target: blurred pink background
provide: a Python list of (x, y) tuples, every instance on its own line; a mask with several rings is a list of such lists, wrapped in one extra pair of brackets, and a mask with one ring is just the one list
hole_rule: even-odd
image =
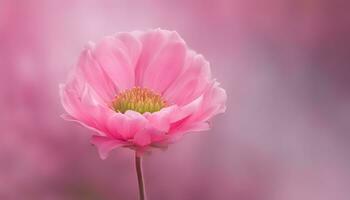
[(119, 31), (141, 30), (159, 27), (178, 31), (187, 42), (190, 47), (203, 54), (211, 63), (213, 74), (227, 91), (229, 97), (227, 112), (214, 118), (212, 130), (201, 134), (190, 134), (164, 152), (156, 152), (144, 159), (144, 168), (149, 200), (331, 200), (346, 200), (350, 199), (350, 31), (349, 2), (334, 0), (267, 0), (263, 1), (227, 0), (200, 0), (196, 1), (146, 0), (95, 1), (91, 0), (26, 0), (0, 0), (0, 200), (116, 200), (137, 199), (137, 184), (134, 170), (133, 153), (127, 149), (116, 149), (106, 161), (100, 160), (94, 147), (89, 144), (90, 131), (76, 124), (67, 122), (59, 118), (63, 111), (58, 94), (58, 84), (64, 81), (70, 68), (76, 61), (85, 43)]

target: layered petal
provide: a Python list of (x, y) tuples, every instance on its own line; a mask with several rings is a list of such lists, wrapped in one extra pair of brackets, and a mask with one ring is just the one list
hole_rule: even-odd
[(115, 112), (105, 105), (101, 105), (96, 100), (97, 96), (87, 83), (79, 79), (79, 76), (76, 76), (73, 80), (68, 81), (66, 85), (61, 85), (60, 87), (61, 101), (64, 107), (68, 114), (65, 118), (71, 121), (78, 121), (82, 124), (97, 132), (101, 135), (108, 135), (109, 133), (106, 126), (106, 122), (109, 117), (115, 113)]
[(87, 97), (86, 92), (84, 96), (84, 91), (86, 91), (85, 87), (79, 79), (72, 79), (65, 85), (60, 85), (60, 91), (61, 101), (63, 106), (66, 111), (71, 117), (71, 118), (76, 119), (81, 121), (89, 126), (94, 127), (95, 125), (94, 121), (88, 112), (91, 107), (82, 103), (82, 98), (86, 101), (90, 100), (92, 98)]
[(207, 88), (203, 94), (195, 100), (188, 104), (182, 107), (181, 113), (182, 113), (183, 119), (173, 123), (170, 129), (169, 134), (181, 134), (186, 132), (190, 132), (201, 131), (209, 129), (209, 125), (208, 120), (217, 114), (224, 112), (226, 109), (226, 102), (227, 96), (225, 90), (219, 87), (219, 85), (215, 80), (211, 85), (211, 86)]
[(168, 132), (170, 125), (173, 121), (174, 115), (178, 108), (176, 105), (172, 105), (174, 106), (170, 106), (159, 111), (154, 113), (146, 113), (144, 114), (151, 126), (162, 132)]
[(136, 68), (136, 85), (143, 87), (150, 88), (160, 93), (161, 93), (176, 79), (179, 74), (183, 71), (187, 48), (185, 43), (177, 33), (173, 31), (167, 31), (158, 29), (156, 30), (148, 32), (141, 36), (140, 35), (140, 40), (142, 43), (143, 49)]
[(220, 113), (225, 112), (226, 108), (226, 102), (227, 96), (225, 90), (224, 90), (220, 87), (218, 82), (214, 81), (211, 87), (209, 87), (203, 95), (202, 103), (201, 104), (200, 108), (195, 114), (191, 116), (191, 120), (196, 121), (206, 121), (210, 119), (213, 116)]
[(116, 88), (120, 91), (133, 87), (135, 82), (135, 63), (137, 62), (141, 49), (141, 45), (138, 40), (130, 35), (126, 36), (125, 34), (120, 34), (114, 37), (106, 37), (95, 46), (92, 50), (92, 56), (96, 59), (100, 66), (106, 73), (113, 82)]
[(177, 77), (177, 78), (165, 92), (163, 96), (171, 102), (176, 104), (180, 106), (185, 105), (189, 103), (202, 94), (206, 88), (210, 83), (210, 75), (211, 77), (209, 63), (205, 60), (203, 56), (190, 51), (187, 56), (185, 70), (182, 74)]
[(91, 143), (97, 147), (99, 154), (101, 159), (106, 159), (108, 156), (109, 152), (118, 147), (124, 146), (128, 145), (124, 142), (119, 140), (113, 139), (107, 137), (99, 136), (93, 136), (91, 139)]
[(101, 100), (106, 104), (110, 103), (109, 102), (111, 98), (112, 99), (117, 92), (116, 87), (113, 82), (107, 74), (99, 64), (92, 56), (91, 50), (89, 49), (85, 49), (81, 54), (80, 58), (77, 65), (77, 72), (76, 76), (80, 76), (81, 79), (88, 84), (91, 89), (97, 94), (99, 98), (95, 100)]
[(131, 139), (135, 136), (135, 134), (144, 129), (148, 122), (148, 120), (142, 115), (141, 114), (134, 111), (128, 110), (125, 114), (119, 113), (115, 113), (108, 119), (107, 123), (108, 129), (112, 135), (113, 135), (118, 138), (122, 138), (123, 140), (127, 141)]

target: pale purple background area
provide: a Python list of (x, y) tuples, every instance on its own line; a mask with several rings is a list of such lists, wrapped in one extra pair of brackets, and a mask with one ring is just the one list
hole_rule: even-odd
[(157, 151), (143, 160), (149, 200), (350, 200), (350, 24), (349, 3), (333, 0), (252, 0), (200, 0), (196, 1), (136, 0), (109, 1), (75, 0), (26, 0), (0, 0), (0, 200), (137, 200), (137, 190), (132, 151), (125, 149), (116, 149), (107, 160), (101, 162), (94, 147), (89, 144), (90, 131), (76, 124), (63, 121), (59, 116), (64, 112), (58, 96), (58, 84), (64, 81), (69, 70), (87, 41), (95, 41), (106, 35), (121, 31), (141, 30), (159, 27), (178, 31), (190, 47), (203, 54), (211, 63), (213, 76), (217, 78), (228, 93), (227, 112), (213, 119), (212, 130), (201, 134), (191, 134), (164, 152)]

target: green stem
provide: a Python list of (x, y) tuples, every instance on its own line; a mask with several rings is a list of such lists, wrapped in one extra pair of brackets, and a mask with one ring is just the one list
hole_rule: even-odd
[(145, 191), (145, 187), (143, 178), (142, 169), (142, 161), (141, 157), (137, 156), (136, 152), (135, 154), (135, 162), (137, 175), (139, 190), (139, 200), (146, 200)]

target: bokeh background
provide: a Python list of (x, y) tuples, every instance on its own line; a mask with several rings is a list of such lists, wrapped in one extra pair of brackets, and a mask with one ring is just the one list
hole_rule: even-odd
[(64, 81), (68, 72), (86, 43), (120, 31), (142, 30), (159, 27), (178, 31), (191, 47), (211, 61), (213, 76), (217, 78), (228, 93), (227, 112), (214, 118), (212, 130), (201, 134), (190, 134), (164, 152), (156, 152), (144, 159), (144, 168), (149, 200), (345, 200), (350, 199), (350, 17), (348, 2), (335, 0), (211, 0), (176, 0), (95, 0), (0, 0), (0, 200), (137, 200), (137, 188), (132, 151), (125, 149), (116, 149), (107, 160), (101, 162), (94, 147), (89, 144), (90, 131), (76, 124), (64, 121), (59, 117), (63, 112), (58, 93), (58, 84)]

